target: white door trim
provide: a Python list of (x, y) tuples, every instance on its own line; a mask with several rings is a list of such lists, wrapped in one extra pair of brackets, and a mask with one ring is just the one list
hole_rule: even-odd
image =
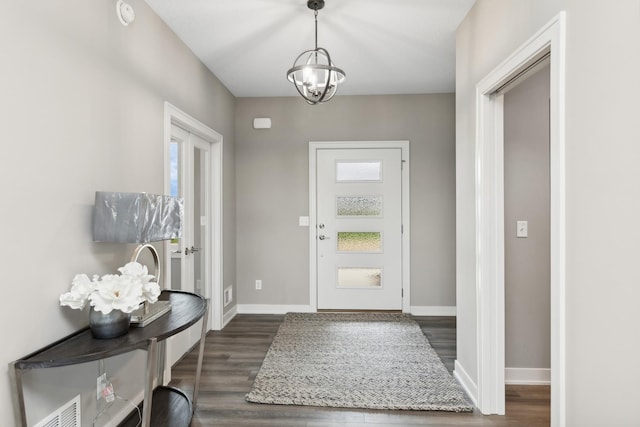
[(309, 223), (310, 281), (310, 292), (309, 305), (312, 311), (317, 311), (317, 255), (316, 240), (317, 222), (316, 207), (317, 188), (316, 163), (317, 149), (346, 149), (371, 148), (375, 149), (386, 148), (400, 148), (403, 162), (402, 177), (402, 219), (403, 225), (402, 248), (402, 287), (403, 291), (402, 306), (403, 312), (410, 312), (410, 297), (411, 291), (410, 268), (410, 182), (409, 141), (343, 141), (321, 142), (310, 141), (309, 146), (309, 215), (310, 219)]
[[(220, 330), (223, 325), (223, 293), (222, 289), (223, 271), (222, 233), (223, 229), (222, 224), (223, 203), (222, 194), (222, 179), (223, 175), (222, 162), (223, 139), (222, 135), (168, 102), (164, 103), (164, 190), (167, 195), (170, 191), (169, 150), (171, 139), (171, 125), (173, 124), (197, 135), (211, 144), (210, 157), (211, 172), (210, 184), (212, 191), (209, 209), (211, 214), (208, 218), (211, 223), (209, 224), (211, 248), (211, 261), (210, 275), (212, 283), (211, 296), (209, 310), (209, 324), (206, 329)], [(164, 262), (164, 277), (170, 280), (170, 262)], [(169, 242), (165, 242), (165, 254), (169, 254)]]
[(495, 91), (546, 51), (551, 53), (550, 121), (551, 237), (551, 426), (558, 427), (565, 426), (566, 383), (565, 350), (565, 238), (566, 234), (565, 217), (565, 13), (561, 12), (479, 83), (476, 88), (476, 270), (477, 315), (478, 407), (485, 414), (505, 414), (504, 386), (505, 382), (504, 354), (505, 350), (504, 281), (504, 200), (503, 175), (504, 168), (503, 149), (503, 95), (495, 95)]

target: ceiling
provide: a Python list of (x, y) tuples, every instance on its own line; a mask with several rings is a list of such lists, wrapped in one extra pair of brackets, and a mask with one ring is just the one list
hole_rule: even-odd
[[(325, 7), (318, 13), (318, 46), (328, 50), (335, 65), (345, 71), (347, 79), (340, 87), (337, 95), (415, 94), (453, 92), (455, 75), (455, 30), (476, 0), (326, 0)], [(307, 8), (305, 0), (145, 0), (151, 7), (236, 97), (268, 97), (297, 95), (295, 88), (286, 78), (286, 72), (300, 52), (314, 48), (314, 24), (313, 11)]]

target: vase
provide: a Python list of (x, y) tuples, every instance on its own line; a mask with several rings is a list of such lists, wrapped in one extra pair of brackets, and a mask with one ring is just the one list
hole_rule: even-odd
[(131, 315), (130, 313), (125, 313), (119, 310), (112, 310), (110, 313), (106, 314), (95, 310), (94, 307), (90, 307), (89, 324), (94, 337), (100, 339), (106, 339), (118, 337), (124, 335), (129, 331)]

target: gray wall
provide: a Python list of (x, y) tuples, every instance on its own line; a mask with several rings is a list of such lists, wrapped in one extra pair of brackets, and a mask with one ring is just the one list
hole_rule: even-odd
[[(550, 222), (549, 107), (549, 67), (547, 66), (522, 82), (504, 95), (504, 170), (505, 242), (505, 367), (510, 368), (550, 368)], [(528, 238), (516, 238), (516, 223), (519, 219), (528, 221)]]
[[(411, 274), (413, 306), (455, 306), (454, 159), (454, 97), (451, 93), (430, 95), (375, 96), (338, 96), (325, 105), (309, 106), (300, 97), (238, 99), (236, 104), (237, 260), (238, 304), (309, 304), (309, 251), (308, 228), (298, 226), (298, 216), (308, 215), (309, 195), (308, 185), (309, 141), (380, 140), (410, 140), (411, 157)], [(273, 127), (268, 130), (253, 130), (252, 123), (254, 117), (271, 117)], [(255, 279), (263, 279), (263, 291), (255, 291)]]
[[(234, 139), (234, 98), (142, 0), (133, 3), (137, 20), (128, 27), (123, 27), (116, 16), (113, 1), (54, 0), (50, 1), (27, 0), (4, 3), (0, 19), (0, 49), (4, 58), (0, 80), (3, 166), (0, 170), (3, 200), (0, 212), (4, 243), (0, 247), (3, 292), (0, 320), (4, 326), (0, 351), (0, 426), (14, 425), (7, 368), (9, 363), (88, 324), (88, 313), (58, 306), (59, 295), (68, 290), (75, 273), (104, 274), (128, 262), (133, 246), (91, 242), (91, 215), (95, 190), (163, 192), (163, 102), (168, 101), (224, 135), (225, 199), (224, 284), (235, 283)], [(33, 423), (83, 389), (83, 425), (90, 425), (94, 415), (97, 363), (72, 368), (31, 373), (28, 378), (30, 419)], [(132, 399), (142, 388), (141, 378), (144, 355), (135, 353), (117, 361), (107, 360), (107, 368), (118, 394)]]
[[(476, 84), (559, 12), (565, 9), (567, 18), (566, 51), (566, 248), (565, 279), (566, 302), (562, 308), (566, 314), (566, 350), (563, 354), (566, 366), (566, 426), (608, 426), (637, 426), (637, 384), (640, 379), (640, 366), (634, 359), (640, 352), (638, 328), (640, 324), (640, 271), (637, 267), (640, 229), (628, 226), (640, 218), (640, 186), (637, 181), (640, 161), (640, 127), (638, 123), (638, 101), (640, 93), (637, 77), (640, 73), (640, 3), (636, 0), (605, 1), (557, 0), (478, 0), (457, 31), (456, 65), (456, 160), (457, 244), (457, 358), (472, 379), (477, 382), (475, 247), (475, 174)], [(618, 355), (621, 363), (612, 369), (612, 355)]]

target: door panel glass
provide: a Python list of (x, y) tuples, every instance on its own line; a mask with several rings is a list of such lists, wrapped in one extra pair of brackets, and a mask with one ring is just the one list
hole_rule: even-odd
[(340, 252), (381, 252), (382, 247), (381, 232), (338, 232), (337, 245), (337, 250)]
[(338, 268), (337, 288), (362, 288), (366, 289), (375, 288), (382, 288), (382, 282), (381, 278), (382, 272), (382, 268), (365, 268), (343, 267)]
[(338, 217), (345, 216), (369, 216), (378, 217), (382, 216), (382, 209), (383, 203), (382, 196), (338, 196), (336, 199), (337, 215)]
[[(181, 144), (178, 140), (172, 139), (170, 146), (170, 195), (176, 197), (182, 197), (182, 171)], [(178, 290), (182, 289), (181, 278), (182, 274), (181, 239), (177, 238), (171, 240), (170, 245), (171, 279), (170, 277), (171, 289)]]
[(204, 282), (205, 284), (204, 267), (205, 267), (203, 262), (206, 248), (205, 242), (206, 224), (206, 206), (207, 196), (205, 190), (206, 186), (205, 179), (205, 175), (206, 165), (203, 164), (206, 158), (199, 148), (194, 147), (193, 171), (194, 175), (193, 179), (194, 187), (193, 213), (194, 235), (192, 253), (194, 260), (194, 291), (200, 295), (205, 296)]
[(343, 182), (382, 181), (382, 161), (338, 161), (336, 164), (336, 178), (337, 182)]
[(179, 170), (180, 166), (179, 149), (179, 144), (177, 140), (172, 140), (170, 146), (170, 195), (175, 197), (179, 197)]

